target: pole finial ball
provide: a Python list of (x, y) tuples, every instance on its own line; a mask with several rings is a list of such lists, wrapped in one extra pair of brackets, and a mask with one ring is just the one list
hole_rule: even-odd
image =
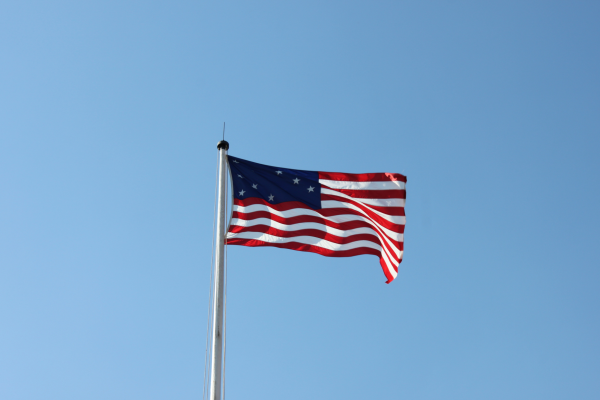
[(229, 148), (229, 143), (227, 141), (223, 140), (219, 142), (217, 146), (217, 149), (225, 149), (227, 151)]

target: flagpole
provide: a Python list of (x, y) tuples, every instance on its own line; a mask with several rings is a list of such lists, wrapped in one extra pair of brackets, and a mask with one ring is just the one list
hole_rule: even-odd
[(219, 167), (217, 212), (216, 246), (214, 292), (212, 335), (212, 341), (210, 383), (210, 400), (221, 400), (222, 379), (223, 343), (223, 319), (224, 279), (224, 250), (226, 230), (226, 208), (227, 200), (226, 196), (227, 174), (227, 152), (229, 148), (229, 143), (223, 140), (218, 143), (217, 147), (219, 151)]

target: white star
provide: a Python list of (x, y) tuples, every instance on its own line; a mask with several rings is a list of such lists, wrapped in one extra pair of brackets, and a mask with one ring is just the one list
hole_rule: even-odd
[(274, 201), (274, 195), (271, 194), (267, 197), (269, 197), (269, 201)]
[(300, 179), (299, 178), (295, 178), (294, 180), (293, 178), (294, 184), (299, 184)]
[(239, 174), (238, 173), (238, 177), (242, 178), (243, 180), (243, 176)]
[(313, 192), (314, 191), (314, 187), (310, 186), (308, 189), (308, 192)]
[(242, 190), (239, 192), (239, 196), (243, 196), (245, 192), (246, 191)]
[(257, 186), (259, 185), (255, 184), (252, 184), (253, 189), (257, 189)]
[(236, 160), (233, 160), (234, 163), (240, 163)]
[(277, 176), (278, 175), (281, 175), (282, 173), (282, 171), (276, 171)]

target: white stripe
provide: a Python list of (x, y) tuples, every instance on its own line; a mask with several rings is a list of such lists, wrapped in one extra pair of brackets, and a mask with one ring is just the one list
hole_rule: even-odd
[[(379, 236), (373, 228), (364, 227), (345, 230), (341, 230), (336, 228), (330, 227), (326, 225), (317, 223), (307, 222), (292, 224), (285, 224), (277, 222), (268, 218), (258, 218), (250, 220), (245, 220), (234, 218), (231, 223), (231, 225), (242, 226), (247, 227), (260, 225), (272, 227), (284, 231), (296, 231), (306, 229), (312, 229), (322, 231), (339, 237), (344, 238), (359, 234), (369, 234), (377, 237)], [(401, 237), (399, 241), (403, 239)]]
[[(257, 218), (249, 220), (234, 218), (231, 221), (231, 225), (242, 226), (254, 226), (261, 225), (270, 226), (283, 231), (295, 231), (305, 229), (314, 229), (318, 230), (341, 237), (348, 237), (357, 234), (372, 234), (376, 236), (379, 236), (374, 229), (365, 227), (343, 230), (331, 227), (320, 223), (306, 222), (291, 224), (283, 224), (268, 218)], [(403, 234), (390, 231), (390, 234), (394, 236), (389, 238), (399, 242), (403, 242)]]
[(228, 233), (226, 238), (235, 238), (257, 240), (269, 243), (290, 243), (294, 242), (311, 245), (334, 251), (341, 251), (354, 249), (364, 247), (372, 248), (381, 251), (381, 247), (379, 244), (368, 241), (359, 241), (343, 244), (338, 244), (322, 239), (310, 236), (302, 236), (290, 238), (286, 238), (265, 234), (258, 232), (242, 232), (238, 233)]
[[(383, 207), (405, 207), (405, 199), (392, 198), (386, 199), (373, 199), (361, 198), (349, 197), (357, 202), (368, 205)], [(341, 192), (332, 191), (322, 188), (322, 193), (325, 189), (329, 195), (329, 193), (342, 194)]]
[(266, 205), (262, 204), (253, 204), (248, 206), (234, 205), (233, 210), (234, 211), (245, 213), (248, 213), (260, 211), (266, 211), (273, 214), (277, 215), (283, 218), (289, 218), (297, 216), (306, 215), (320, 217), (325, 218), (315, 210), (311, 209), (299, 208), (295, 208), (284, 211), (279, 211)]
[(319, 179), (319, 183), (333, 189), (366, 190), (405, 190), (405, 182), (401, 181), (369, 181), (365, 182), (347, 181), (340, 181)]
[(394, 279), (396, 278), (398, 274), (393, 267), (389, 267), (388, 265), (388, 271), (389, 271), (393, 278)]

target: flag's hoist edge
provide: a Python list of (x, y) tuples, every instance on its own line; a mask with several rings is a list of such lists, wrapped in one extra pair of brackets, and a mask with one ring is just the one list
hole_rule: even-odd
[[(227, 237), (227, 244), (250, 246), (271, 246), (315, 253), (332, 257), (346, 257), (364, 254), (370, 254), (378, 256), (388, 283), (396, 278), (403, 255), (403, 245), (405, 222), (406, 176), (395, 173), (376, 173), (356, 174), (302, 171), (272, 167), (229, 156), (234, 193), (232, 216)], [(309, 195), (316, 191), (320, 189), (320, 207), (307, 205), (302, 191)], [(287, 201), (277, 202), (272, 193), (283, 188)], [(250, 185), (256, 190), (248, 193), (244, 188)], [(262, 182), (260, 187), (254, 181)]]

